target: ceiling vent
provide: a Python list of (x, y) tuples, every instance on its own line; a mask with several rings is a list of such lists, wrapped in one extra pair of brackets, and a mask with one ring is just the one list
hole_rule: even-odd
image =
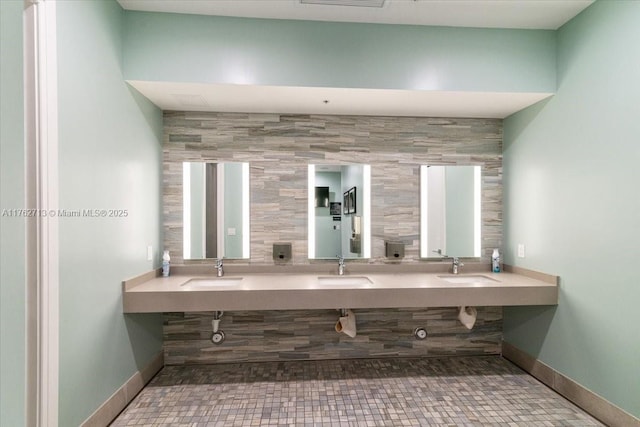
[(338, 6), (366, 7), (373, 7), (380, 8), (384, 6), (385, 0), (300, 0), (300, 3), (305, 4), (325, 5)]

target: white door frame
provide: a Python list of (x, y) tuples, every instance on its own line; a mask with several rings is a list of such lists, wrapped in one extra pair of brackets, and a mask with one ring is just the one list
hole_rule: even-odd
[(58, 150), (56, 4), (54, 0), (25, 0), (23, 19), (24, 45), (25, 127), (25, 156), (26, 208), (35, 214), (27, 217), (26, 232), (26, 315), (27, 335), (26, 339), (27, 355), (26, 420), (28, 425), (43, 427), (58, 427), (59, 355), (59, 329), (58, 218)]

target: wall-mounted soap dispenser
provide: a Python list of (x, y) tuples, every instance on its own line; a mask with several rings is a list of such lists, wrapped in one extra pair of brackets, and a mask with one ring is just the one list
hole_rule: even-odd
[(273, 260), (277, 263), (285, 263), (291, 260), (292, 254), (292, 243), (273, 243)]
[(392, 259), (399, 259), (404, 257), (405, 246), (403, 242), (393, 241), (385, 241), (385, 249), (386, 257)]

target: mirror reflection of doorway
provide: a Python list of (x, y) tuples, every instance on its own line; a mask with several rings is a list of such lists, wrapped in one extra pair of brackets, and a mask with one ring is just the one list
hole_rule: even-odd
[(240, 258), (249, 258), (249, 163), (183, 162), (183, 259)]
[[(368, 165), (354, 164), (350, 165), (310, 165), (309, 174), (309, 257), (329, 259), (341, 256), (348, 258), (364, 258), (370, 256), (368, 226), (366, 197), (368, 193), (366, 187), (370, 182), (370, 169)], [(328, 189), (328, 200), (323, 194)]]
[(327, 204), (321, 203), (316, 205), (315, 213), (316, 223), (316, 257), (321, 258), (329, 258), (342, 254), (341, 240), (342, 226), (342, 215), (332, 215), (330, 207), (332, 203), (340, 202), (341, 194), (341, 172), (339, 171), (317, 171), (315, 176), (316, 188), (326, 188)]
[(217, 171), (217, 164), (213, 163), (205, 163), (205, 218), (204, 222), (205, 232), (205, 254), (204, 258), (218, 258), (218, 252), (217, 248), (218, 244), (218, 194)]

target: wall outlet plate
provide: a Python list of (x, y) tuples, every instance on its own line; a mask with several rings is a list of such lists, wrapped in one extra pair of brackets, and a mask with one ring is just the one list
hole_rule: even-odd
[(517, 249), (517, 256), (520, 258), (525, 258), (525, 245), (523, 244), (518, 244)]
[(148, 261), (152, 261), (153, 259), (153, 250), (152, 245), (148, 245), (147, 248), (147, 259)]

